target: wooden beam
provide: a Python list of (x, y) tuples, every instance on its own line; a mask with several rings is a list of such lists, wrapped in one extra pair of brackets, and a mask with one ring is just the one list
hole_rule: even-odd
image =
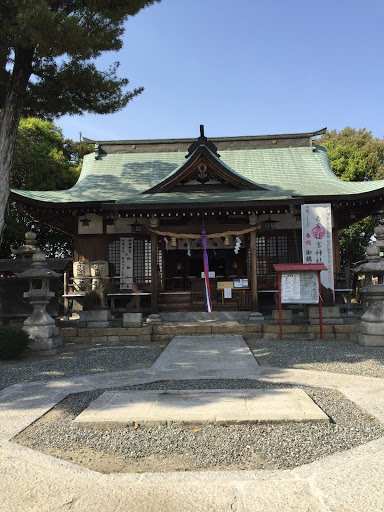
[(250, 231), (250, 245), (251, 267), (251, 293), (252, 311), (257, 312), (259, 311), (258, 291), (257, 276), (257, 250), (256, 235), (256, 231)]
[(158, 238), (156, 233), (151, 233), (151, 312), (154, 314), (158, 313), (158, 257), (157, 238)]
[[(249, 224), (247, 224), (243, 221), (237, 224), (233, 223), (229, 224), (220, 224), (216, 222), (211, 224), (210, 221), (209, 215), (205, 216), (202, 215), (199, 217), (194, 216), (194, 224), (186, 225), (186, 219), (192, 218), (188, 215), (184, 216), (179, 215), (179, 220), (183, 224), (179, 225), (166, 224), (163, 222), (167, 221), (167, 217), (162, 218), (162, 226), (155, 228), (160, 231), (168, 231), (176, 234), (180, 233), (191, 234), (201, 234), (201, 225), (197, 223), (202, 221), (198, 219), (204, 219), (207, 233), (207, 238), (210, 239), (210, 233), (219, 233), (229, 231), (240, 231), (249, 228)], [(174, 223), (174, 218), (171, 219)]]

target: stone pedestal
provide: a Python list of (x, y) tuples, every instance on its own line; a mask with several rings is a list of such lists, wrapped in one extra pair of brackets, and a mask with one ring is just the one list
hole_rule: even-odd
[(264, 322), (264, 316), (259, 312), (254, 312), (250, 313), (248, 321), (252, 323), (260, 323)]
[[(29, 334), (31, 340), (28, 346), (31, 350), (42, 351), (46, 351), (55, 350), (63, 345), (63, 341), (59, 334), (59, 329), (55, 324), (54, 320), (45, 310), (50, 298), (36, 297), (29, 297), (30, 301), (34, 307), (34, 311), (24, 322), (23, 330)], [(24, 295), (25, 297), (28, 293), (27, 291)], [(48, 292), (54, 296), (53, 292)]]
[(84, 311), (84, 310), (79, 313), (81, 323), (82, 322), (86, 322), (86, 328), (109, 328), (109, 323), (111, 319), (111, 310), (92, 310)]
[(146, 322), (148, 324), (153, 324), (158, 325), (156, 324), (161, 324), (162, 321), (160, 315), (158, 314), (152, 314), (148, 316)]
[(384, 285), (368, 285), (364, 290), (367, 301), (371, 305), (367, 311), (362, 316), (359, 328), (358, 343), (363, 346), (384, 346)]
[[(337, 306), (322, 306), (322, 321), (323, 325), (338, 325), (343, 324), (343, 320), (340, 314), (340, 308)], [(314, 325), (319, 325), (319, 308), (318, 304), (313, 306), (308, 306), (306, 309), (307, 315), (308, 321), (309, 319), (309, 324)]]
[(123, 327), (142, 327), (143, 316), (142, 313), (124, 313), (123, 316)]
[[(283, 310), (281, 311), (282, 323), (284, 325), (291, 325), (292, 323), (292, 310)], [(272, 310), (272, 323), (275, 324), (279, 324), (279, 310)]]

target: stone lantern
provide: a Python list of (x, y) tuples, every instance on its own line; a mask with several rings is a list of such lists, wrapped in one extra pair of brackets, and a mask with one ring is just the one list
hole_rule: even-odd
[(379, 226), (374, 230), (378, 240), (367, 247), (366, 252), (368, 261), (354, 270), (354, 272), (365, 275), (364, 285), (361, 289), (367, 309), (361, 318), (361, 322), (359, 327), (358, 344), (365, 346), (384, 346), (384, 260), (380, 254), (383, 247), (384, 235), (384, 226)]
[(28, 348), (37, 351), (54, 351), (63, 345), (63, 340), (59, 335), (59, 329), (55, 324), (55, 320), (46, 312), (46, 307), (52, 297), (56, 294), (50, 290), (49, 280), (59, 278), (61, 275), (47, 268), (46, 257), (45, 253), (38, 249), (32, 256), (32, 263), (31, 267), (18, 274), (18, 278), (29, 278), (29, 291), (23, 293), (24, 298), (27, 298), (34, 308), (33, 312), (24, 322), (23, 330), (29, 334), (31, 341)]
[(23, 259), (30, 259), (34, 253), (38, 251), (39, 249), (36, 244), (36, 233), (32, 231), (25, 232), (25, 243), (16, 249), (11, 248), (12, 254)]

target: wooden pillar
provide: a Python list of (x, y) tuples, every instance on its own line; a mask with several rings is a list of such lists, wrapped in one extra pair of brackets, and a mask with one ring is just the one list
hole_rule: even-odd
[(339, 236), (339, 232), (338, 230), (334, 228), (333, 231), (333, 258), (334, 272), (339, 273), (341, 272), (341, 266), (340, 251)]
[(158, 313), (158, 256), (157, 237), (156, 233), (151, 232), (151, 312), (154, 314)]
[(258, 290), (257, 279), (257, 252), (256, 247), (257, 249), (256, 236), (256, 230), (250, 231), (250, 247), (251, 269), (251, 292), (252, 312), (259, 312)]

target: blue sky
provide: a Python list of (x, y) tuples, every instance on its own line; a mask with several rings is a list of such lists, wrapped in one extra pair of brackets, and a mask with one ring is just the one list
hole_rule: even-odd
[(276, 0), (162, 0), (162, 2), (142, 11), (128, 21), (122, 51), (108, 54), (99, 59), (100, 68), (105, 69), (116, 60), (120, 61), (119, 75), (130, 78), (130, 89), (143, 85), (146, 89), (120, 113), (104, 116), (87, 115), (61, 118), (56, 121), (66, 137), (78, 140), (80, 130), (86, 138), (105, 140), (198, 137), (200, 124), (204, 124), (206, 136), (236, 136), (315, 131), (324, 127), (340, 130), (347, 126), (370, 129), (375, 137), (384, 138), (383, 114), (384, 62), (384, 2), (380, 0), (324, 0), (320, 2)]

